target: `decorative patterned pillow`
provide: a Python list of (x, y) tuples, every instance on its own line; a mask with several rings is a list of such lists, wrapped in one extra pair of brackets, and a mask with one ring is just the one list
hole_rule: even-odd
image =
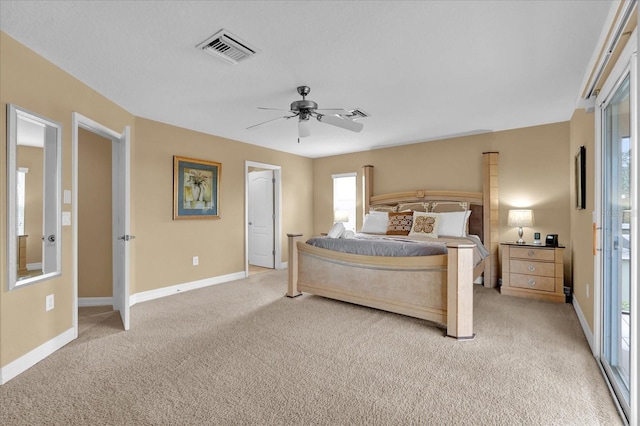
[(371, 206), (370, 208), (370, 212), (396, 212), (398, 207), (397, 205), (379, 205), (377, 206)]
[(413, 224), (409, 236), (419, 236), (433, 238), (438, 238), (438, 230), (440, 222), (440, 215), (437, 213), (432, 213), (414, 212), (413, 219)]
[(428, 212), (429, 210), (429, 203), (417, 202), (414, 202), (410, 203), (399, 203), (398, 206), (398, 212), (410, 210), (413, 211)]
[(431, 207), (430, 211), (438, 213), (447, 212), (451, 212), (466, 211), (468, 207), (466, 202), (462, 201), (431, 201)]
[(386, 235), (408, 235), (412, 228), (413, 218), (413, 212), (398, 212), (396, 213), (389, 213), (389, 216)]

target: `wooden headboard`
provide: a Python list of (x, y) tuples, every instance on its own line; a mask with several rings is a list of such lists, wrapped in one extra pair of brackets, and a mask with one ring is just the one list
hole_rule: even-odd
[(469, 233), (479, 236), (490, 253), (490, 260), (485, 262), (484, 281), (486, 287), (496, 287), (498, 270), (498, 247), (499, 229), (498, 212), (499, 206), (498, 189), (498, 152), (485, 152), (483, 156), (483, 192), (473, 192), (430, 190), (419, 190), (379, 195), (373, 196), (373, 165), (363, 165), (363, 210), (366, 215), (372, 208), (397, 205), (401, 203), (425, 203), (429, 204), (440, 201), (465, 203), (467, 208), (473, 211), (469, 220)]

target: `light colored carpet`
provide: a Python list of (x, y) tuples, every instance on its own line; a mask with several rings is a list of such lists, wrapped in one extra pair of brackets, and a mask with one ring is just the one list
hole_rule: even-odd
[(132, 309), (132, 331), (121, 331), (118, 314), (97, 310), (83, 312), (81, 337), (0, 388), (0, 423), (4, 425), (221, 425), (244, 424), (334, 425), (345, 424), (398, 425), (417, 424), (448, 425), (612, 425), (622, 424), (571, 306), (519, 299), (475, 286), (476, 340), (462, 343), (443, 336), (443, 331), (424, 321), (309, 295), (293, 299), (284, 298), (287, 271), (272, 271), (237, 281), (135, 305)]

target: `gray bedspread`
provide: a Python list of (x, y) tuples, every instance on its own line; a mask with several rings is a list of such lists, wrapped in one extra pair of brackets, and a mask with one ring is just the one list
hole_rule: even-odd
[(463, 243), (467, 244), (472, 243), (476, 245), (474, 249), (474, 266), (487, 256), (488, 252), (477, 236), (471, 235), (464, 238), (458, 238), (450, 237), (433, 239), (427, 238), (419, 238), (377, 235), (358, 233), (354, 238), (340, 238), (318, 237), (309, 239), (306, 243), (321, 248), (347, 253), (374, 256), (404, 257), (411, 256), (423, 256), (447, 254), (446, 244), (450, 242)]
[(412, 256), (423, 256), (443, 254), (447, 253), (446, 242), (406, 241), (394, 239), (370, 238), (356, 238), (350, 239), (319, 237), (308, 239), (307, 244), (330, 250), (361, 255), (401, 257)]

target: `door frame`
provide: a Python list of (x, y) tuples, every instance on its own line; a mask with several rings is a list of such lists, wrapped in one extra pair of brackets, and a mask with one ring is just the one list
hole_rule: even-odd
[[(637, 149), (632, 149), (633, 158), (631, 171), (630, 182), (638, 182), (638, 167), (640, 163), (640, 154), (638, 150), (638, 98), (637, 93), (639, 81), (637, 59), (638, 32), (636, 28), (596, 98), (595, 149), (595, 203), (594, 221), (597, 229), (596, 252), (594, 259), (594, 282), (593, 295), (594, 311), (592, 352), (598, 363), (617, 407), (623, 417), (632, 425), (639, 421), (639, 408), (637, 403), (639, 390), (638, 385), (638, 339), (631, 339), (630, 352), (630, 397), (629, 412), (625, 415), (602, 364), (604, 315), (603, 310), (604, 297), (603, 290), (604, 281), (603, 258), (603, 193), (604, 189), (603, 172), (603, 145), (602, 124), (604, 109), (628, 72), (630, 79), (631, 88), (630, 93), (631, 110), (636, 113), (630, 115), (630, 130), (633, 146)], [(640, 305), (640, 293), (636, 287), (630, 286), (632, 308), (630, 322), (631, 331), (638, 330), (638, 317)], [(638, 254), (640, 233), (637, 214), (631, 214), (632, 241), (631, 252)], [(631, 211), (638, 213), (640, 190), (637, 185), (633, 189)], [(631, 282), (638, 282), (638, 265), (631, 268)]]
[[(78, 338), (78, 269), (79, 265), (78, 258), (78, 170), (79, 158), (78, 154), (79, 130), (81, 128), (98, 135), (112, 142), (112, 155), (115, 156), (117, 151), (115, 144), (125, 143), (123, 151), (123, 164), (116, 158), (112, 158), (112, 185), (121, 168), (124, 168), (125, 179), (129, 180), (130, 172), (129, 151), (130, 127), (126, 125), (122, 133), (113, 130), (77, 112), (72, 112), (72, 194), (73, 270), (73, 284), (72, 319), (74, 331), (74, 338)], [(116, 299), (115, 288), (113, 284), (112, 305), (119, 308), (125, 330), (129, 329), (130, 322), (129, 317), (130, 305), (129, 301), (130, 291), (128, 272), (128, 259), (125, 259), (125, 264), (121, 266), (124, 270), (125, 279), (122, 287), (124, 306)], [(120, 211), (120, 207), (116, 203), (114, 195), (118, 189), (112, 187), (112, 191), (114, 216), (113, 221), (122, 220), (115, 213)], [(130, 212), (129, 206), (125, 206), (125, 222), (129, 223)], [(129, 197), (128, 191), (125, 191), (125, 197)], [(115, 266), (116, 259), (111, 260)], [(125, 185), (129, 189), (129, 181)]]
[(281, 193), (282, 189), (281, 180), (281, 166), (251, 161), (246, 160), (245, 163), (245, 219), (244, 223), (245, 235), (245, 276), (249, 276), (249, 231), (248, 227), (249, 215), (249, 168), (252, 167), (273, 170), (275, 182), (274, 187), (274, 213), (276, 216), (274, 222), (274, 263), (275, 269), (285, 269), (287, 266), (286, 262), (282, 262), (282, 251), (281, 242), (282, 236), (281, 232), (282, 226), (282, 200)]

